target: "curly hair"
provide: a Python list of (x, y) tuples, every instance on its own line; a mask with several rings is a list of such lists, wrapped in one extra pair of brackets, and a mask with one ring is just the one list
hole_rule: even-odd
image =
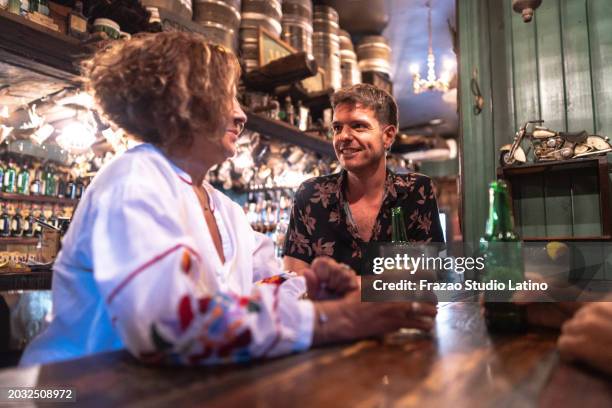
[(359, 105), (373, 110), (378, 121), (383, 124), (388, 125), (392, 125), (398, 128), (398, 108), (395, 99), (387, 92), (373, 85), (367, 84), (357, 84), (355, 85), (340, 89), (333, 94), (331, 98), (331, 102), (333, 109), (342, 104), (347, 104), (353, 106)]
[(162, 147), (173, 145), (190, 146), (195, 135), (204, 134), (213, 139), (220, 138), (232, 111), (232, 102), (240, 72), (239, 62), (231, 52), (219, 46), (209, 44), (198, 34), (174, 32), (165, 32), (154, 34), (140, 34), (127, 41), (114, 41), (82, 64), (84, 86), (93, 96), (97, 104), (110, 120), (138, 139)]

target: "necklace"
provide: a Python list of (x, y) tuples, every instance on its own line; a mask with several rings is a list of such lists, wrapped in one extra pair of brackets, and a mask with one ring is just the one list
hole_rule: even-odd
[(209, 199), (208, 195), (204, 189), (203, 187), (199, 187), (193, 186), (193, 188), (204, 212), (211, 212), (211, 210), (209, 204)]

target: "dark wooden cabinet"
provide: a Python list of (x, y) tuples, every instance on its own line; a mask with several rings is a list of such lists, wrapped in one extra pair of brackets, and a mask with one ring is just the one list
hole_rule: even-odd
[(560, 162), (544, 162), (498, 169), (498, 175), (507, 180), (511, 189), (515, 219), (521, 236), (526, 241), (539, 241), (558, 240), (567, 241), (612, 240), (612, 225), (610, 217), (610, 189), (612, 166), (612, 153), (588, 159), (579, 159)]

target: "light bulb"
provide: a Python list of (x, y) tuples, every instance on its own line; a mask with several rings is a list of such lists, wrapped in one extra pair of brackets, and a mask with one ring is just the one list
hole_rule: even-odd
[(454, 70), (456, 66), (456, 62), (453, 58), (445, 57), (443, 61), (443, 68), (445, 71), (449, 71), (449, 72)]
[(92, 128), (80, 122), (72, 122), (64, 127), (61, 134), (56, 139), (57, 144), (62, 148), (72, 153), (78, 153), (83, 152), (89, 148), (96, 140)]

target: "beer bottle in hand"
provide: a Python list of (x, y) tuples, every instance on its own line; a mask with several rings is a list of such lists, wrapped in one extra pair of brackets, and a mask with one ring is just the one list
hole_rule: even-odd
[(502, 179), (491, 183), (489, 187), (489, 213), (486, 225), (485, 235), (481, 238), (480, 245), (481, 250), (486, 259), (485, 266), (484, 282), (499, 282), (505, 285), (506, 291), (486, 291), (484, 296), (485, 318), (488, 329), (493, 332), (519, 332), (525, 329), (526, 322), (524, 308), (511, 302), (512, 293), (508, 290), (510, 282), (515, 283), (522, 282), (524, 277), (523, 266), (522, 247), (521, 242), (514, 228), (514, 222), (507, 184)]

